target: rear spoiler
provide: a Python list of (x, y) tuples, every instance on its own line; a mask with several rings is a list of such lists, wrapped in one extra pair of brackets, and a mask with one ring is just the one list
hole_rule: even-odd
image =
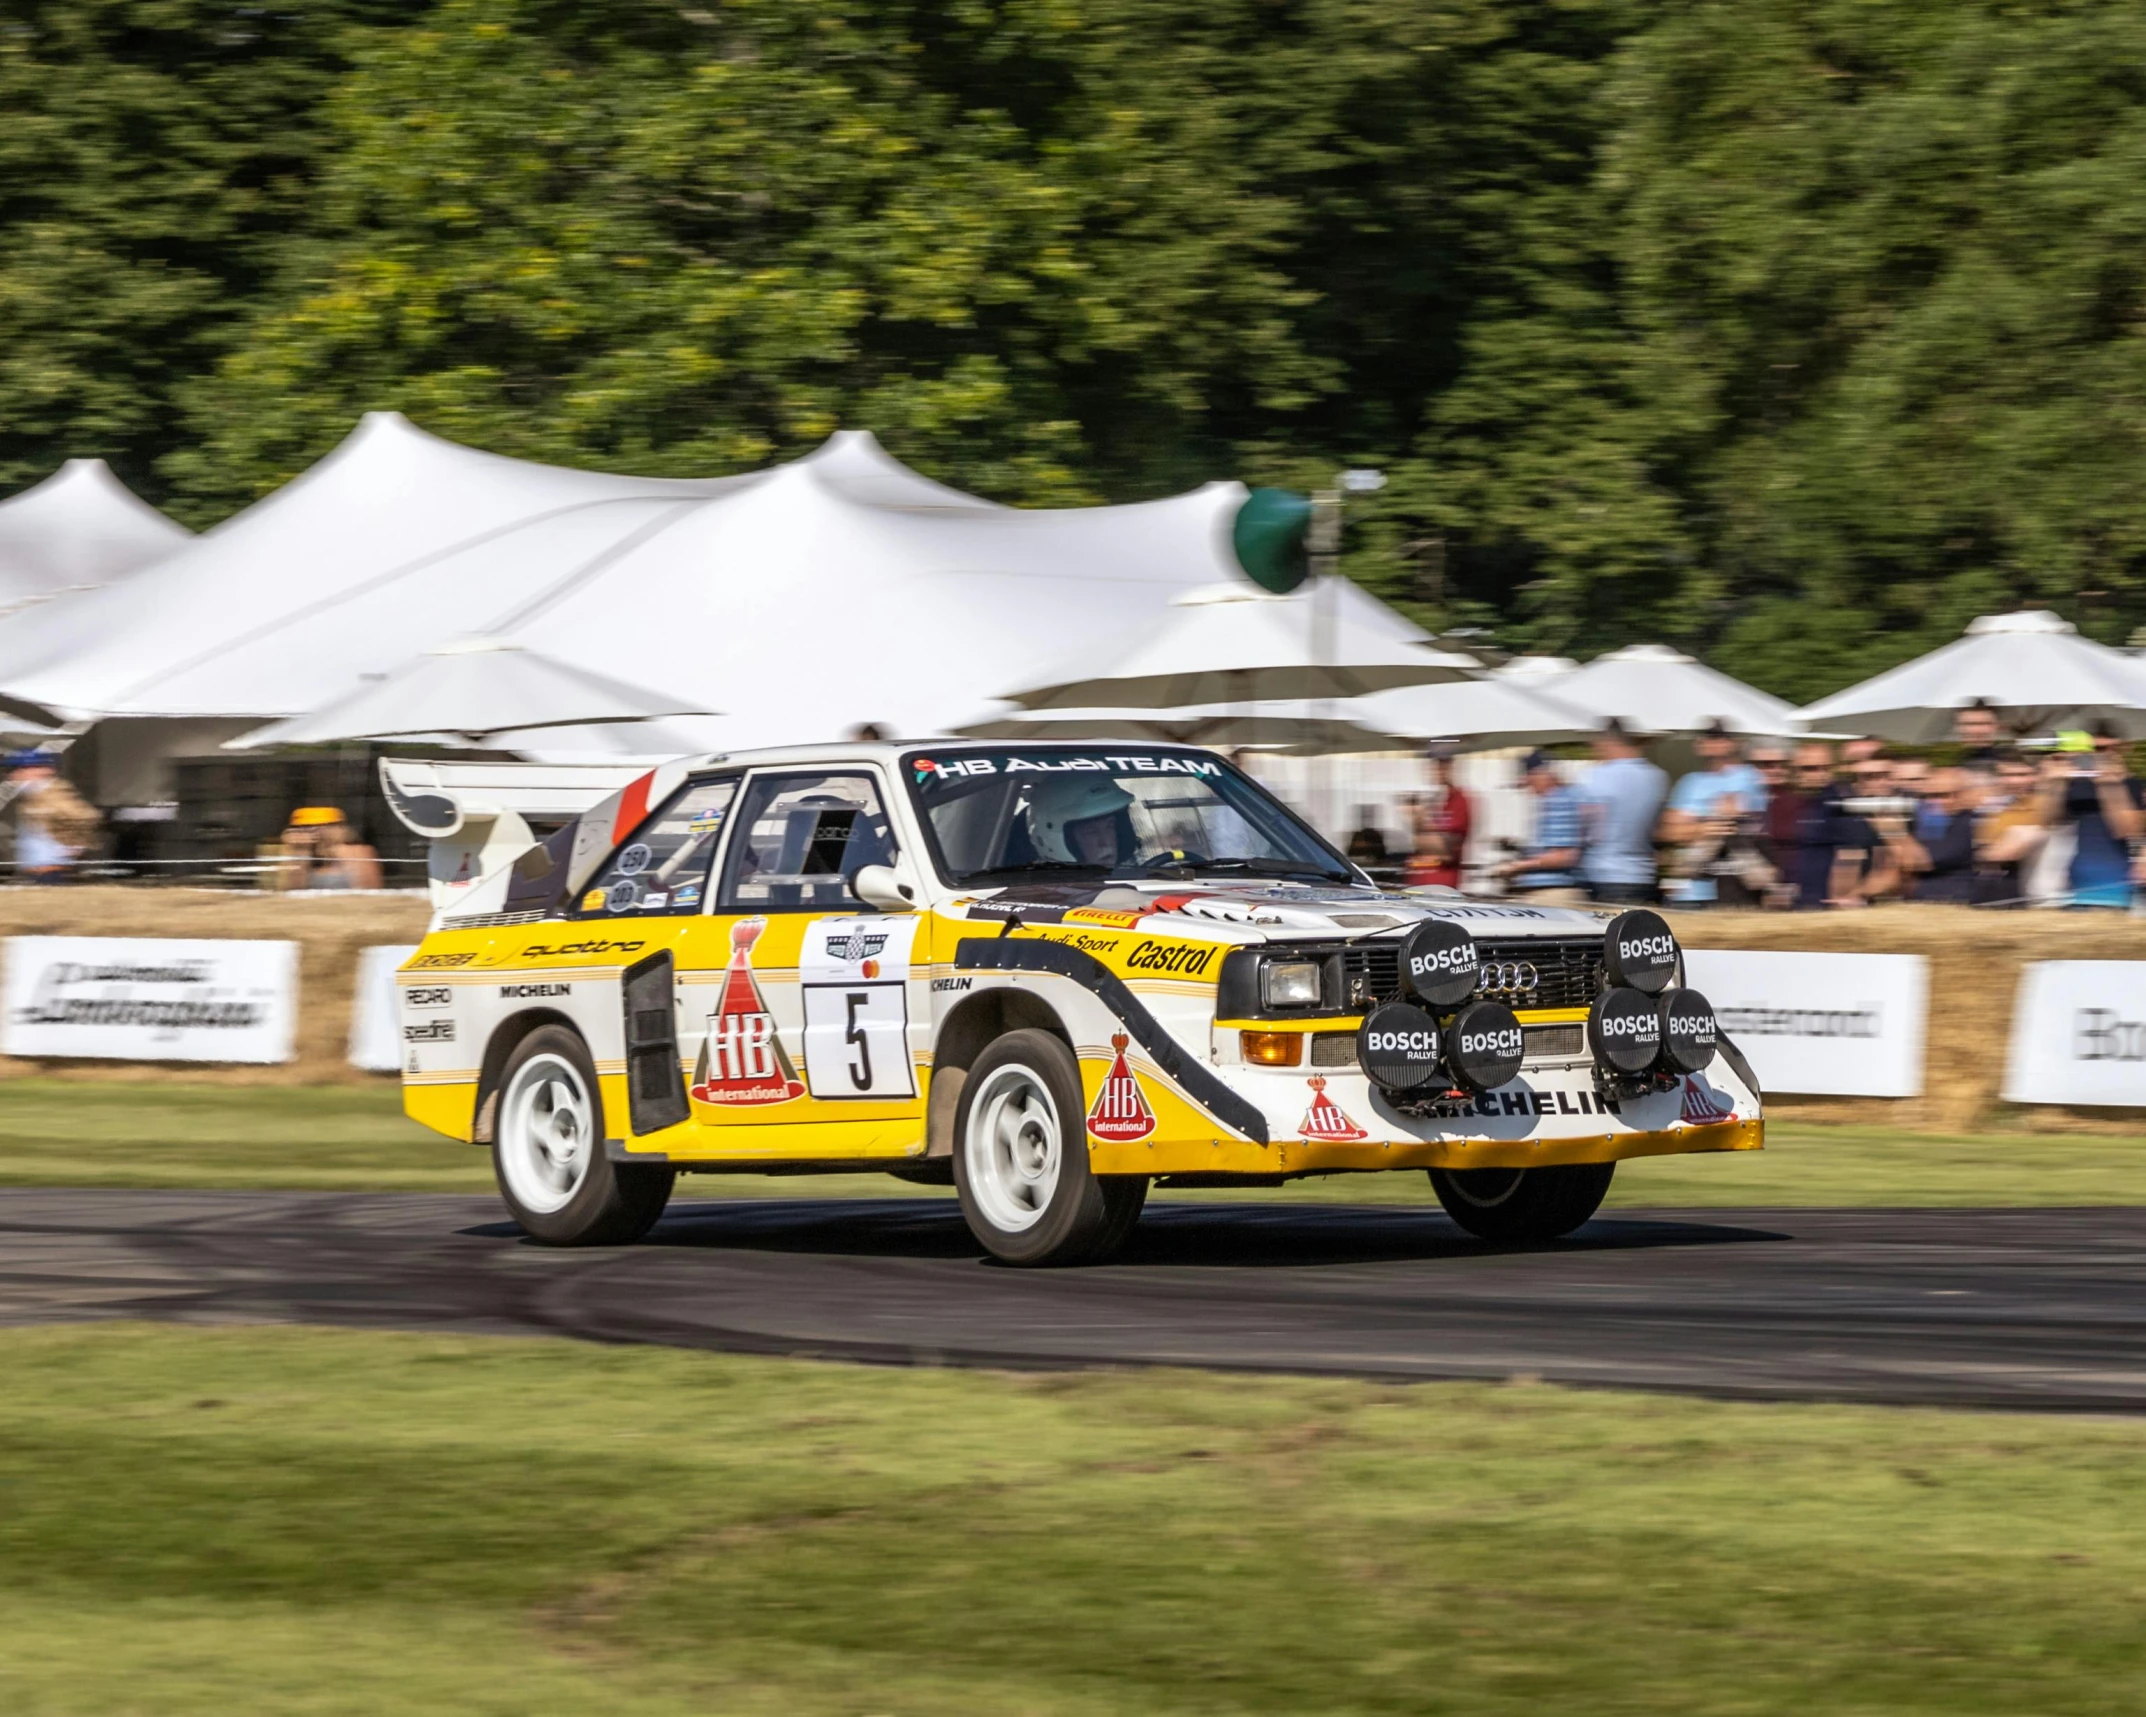
[[(435, 761), (382, 757), (379, 775), (388, 806), (405, 827), (428, 839), (428, 883), (437, 927), (503, 913), (547, 910), (580, 889), (616, 844), (685, 779), (692, 763), (687, 759), (649, 769), (637, 765)], [(556, 825), (549, 839), (540, 842), (531, 824)]]

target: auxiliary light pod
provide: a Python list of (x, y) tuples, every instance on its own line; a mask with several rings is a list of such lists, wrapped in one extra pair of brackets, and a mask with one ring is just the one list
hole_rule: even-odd
[(1446, 1059), (1458, 1083), (1480, 1094), (1497, 1089), (1518, 1077), (1525, 1059), (1525, 1032), (1513, 1010), (1501, 1001), (1479, 1000), (1461, 1008), (1445, 1030)]
[(1406, 1002), (1387, 1002), (1371, 1010), (1357, 1031), (1358, 1060), (1376, 1085), (1389, 1092), (1408, 1093), (1417, 1091), (1443, 1075), (1443, 1037), (1437, 1020), (1421, 1008)]
[(1402, 943), (1399, 956), (1400, 976), (1405, 989), (1430, 1007), (1441, 1011), (1461, 1006), (1475, 992), (1480, 976), (1480, 955), (1473, 936), (1448, 921), (1432, 919), (1420, 924)]
[(1610, 986), (1626, 986), (1650, 996), (1661, 994), (1674, 977), (1679, 951), (1674, 935), (1660, 915), (1645, 909), (1632, 909), (1611, 920), (1604, 935), (1605, 968)]

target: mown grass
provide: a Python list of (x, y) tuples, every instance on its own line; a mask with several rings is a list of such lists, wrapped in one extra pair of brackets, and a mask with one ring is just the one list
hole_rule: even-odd
[[(0, 1185), (179, 1187), (315, 1190), (490, 1191), (492, 1183), (485, 1152), (440, 1138), (404, 1118), (395, 1086), (311, 1088), (110, 1085), (23, 1078), (0, 1083)], [(1610, 1202), (1621, 1205), (2023, 1205), (2146, 1204), (2146, 1139), (2059, 1135), (1926, 1136), (1873, 1127), (1775, 1122), (1765, 1152), (1641, 1159), (1621, 1166)], [(947, 1196), (877, 1175), (799, 1178), (727, 1175), (688, 1177), (684, 1196)], [(1164, 1194), (1173, 1197), (1253, 1198), (1342, 1203), (1432, 1203), (1425, 1176), (1401, 1173), (1331, 1177), (1242, 1192)]]
[(0, 1680), (10, 1712), (63, 1714), (312, 1712), (1250, 1713), (2117, 1712), (2146, 1684), (2146, 1539), (2135, 1526), (2146, 1477), (2146, 1424), (1873, 1409), (1734, 1405), (1523, 1386), (1403, 1385), (1163, 1373), (1038, 1376), (892, 1371), (539, 1341), (114, 1326), (0, 1332)]

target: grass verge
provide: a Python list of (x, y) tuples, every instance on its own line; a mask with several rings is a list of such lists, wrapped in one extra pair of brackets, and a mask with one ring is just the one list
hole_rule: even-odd
[[(397, 1088), (151, 1087), (22, 1079), (0, 1083), (0, 1185), (179, 1187), (309, 1190), (491, 1191), (486, 1154), (442, 1139), (403, 1117)], [(1621, 1166), (1610, 1202), (1619, 1205), (2031, 1205), (2146, 1204), (2146, 1139), (2064, 1135), (1926, 1136), (1875, 1127), (1775, 1122), (1765, 1152), (1641, 1159)], [(877, 1175), (814, 1177), (694, 1176), (682, 1183), (687, 1196), (948, 1196)], [(1434, 1203), (1424, 1175), (1401, 1173), (1340, 1176), (1242, 1192), (1168, 1194), (1175, 1197), (1253, 1198), (1343, 1203)]]
[(2146, 1544), (2133, 1523), (2146, 1472), (2146, 1425), (1896, 1410), (1733, 1405), (1522, 1386), (1407, 1385), (1153, 1373), (1030, 1377), (880, 1370), (559, 1343), (284, 1330), (109, 1327), (0, 1331), (1, 1677), (13, 1711), (55, 1714), (299, 1712), (1218, 1713), (2111, 1712), (2146, 1678)]

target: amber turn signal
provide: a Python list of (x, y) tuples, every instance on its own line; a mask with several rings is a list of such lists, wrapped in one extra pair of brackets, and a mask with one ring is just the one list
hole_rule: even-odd
[(1240, 1033), (1243, 1060), (1247, 1063), (1268, 1066), (1294, 1066), (1300, 1063), (1303, 1053), (1304, 1037), (1303, 1033), (1245, 1030)]

